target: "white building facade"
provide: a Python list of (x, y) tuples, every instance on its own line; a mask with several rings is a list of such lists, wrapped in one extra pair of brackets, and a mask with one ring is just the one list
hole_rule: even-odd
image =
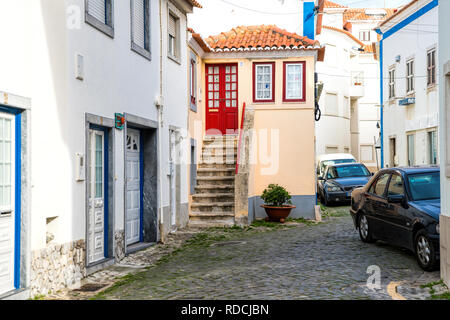
[(393, 16), (380, 25), (378, 31), (382, 38), (379, 45), (382, 76), (381, 88), (382, 92), (381, 99), (382, 110), (383, 162), (385, 167), (439, 164), (438, 135), (438, 108), (439, 100), (438, 61), (438, 0), (418, 0), (412, 2), (401, 9)]
[[(327, 53), (322, 67), (328, 65), (324, 70), (319, 69), (319, 78), (324, 84), (324, 90), (320, 98), (320, 106), (322, 110), (322, 118), (317, 125), (317, 155), (331, 153), (352, 153), (355, 158), (366, 165), (370, 170), (375, 171), (380, 168), (380, 153), (378, 147), (380, 136), (379, 78), (380, 74), (379, 63), (374, 53), (374, 44), (377, 40), (377, 35), (374, 29), (380, 22), (386, 19), (394, 13), (395, 9), (383, 9), (351, 8), (328, 1), (320, 2), (316, 32), (322, 43), (327, 36)], [(342, 35), (346, 35), (347, 43), (346, 49), (342, 45)], [(336, 36), (340, 31), (341, 37)], [(326, 35), (334, 32), (330, 37)], [(332, 107), (337, 104), (337, 108)]]
[(336, 153), (350, 153), (353, 151), (351, 129), (355, 131), (358, 126), (357, 119), (355, 122), (356, 109), (358, 105), (358, 100), (363, 94), (363, 86), (353, 86), (351, 82), (352, 69), (353, 65), (352, 60), (357, 58), (358, 50), (362, 44), (348, 33), (340, 29), (324, 26), (321, 33), (317, 38), (322, 44), (326, 46), (326, 50), (324, 62), (317, 62), (317, 70), (319, 83), (323, 83), (323, 89), (320, 98), (319, 103), (322, 115), (320, 121), (316, 122), (316, 155)]
[[(441, 264), (441, 277), (448, 286), (450, 286), (450, 151), (449, 147), (450, 139), (450, 124), (449, 122), (450, 116), (449, 112), (450, 108), (450, 45), (447, 32), (441, 32), (439, 36), (439, 75), (438, 80), (441, 85), (440, 96), (440, 114), (439, 118), (440, 132), (441, 175), (441, 197), (440, 234), (441, 246), (440, 250)], [(441, 1), (439, 4), (439, 30), (450, 30), (450, 20), (447, 18), (450, 11), (450, 1)]]
[(198, 3), (192, 0), (132, 0), (128, 1), (98, 0), (35, 1), (31, 0), (3, 1), (0, 5), (0, 27), (2, 39), (9, 44), (9, 50), (0, 51), (0, 120), (3, 130), (0, 168), (2, 172), (0, 230), (0, 298), (23, 298), (77, 285), (82, 277), (121, 260), (127, 254), (164, 239), (164, 235), (188, 223), (187, 164), (183, 159), (185, 155), (187, 116), (187, 83), (178, 79), (186, 79), (187, 67), (186, 28), (187, 16)]

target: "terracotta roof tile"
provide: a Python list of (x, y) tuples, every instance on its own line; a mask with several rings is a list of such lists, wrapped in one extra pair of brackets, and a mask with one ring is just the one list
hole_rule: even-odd
[(396, 13), (397, 9), (390, 8), (382, 9), (376, 9), (379, 10), (385, 10), (386, 14), (386, 15), (381, 18), (375, 18), (374, 16), (366, 14), (366, 8), (350, 8), (344, 11), (344, 23), (345, 23), (349, 20), (353, 21), (358, 20), (356, 21), (373, 20), (384, 20), (388, 19), (393, 15)]
[(324, 4), (326, 9), (327, 8), (347, 8), (347, 7), (330, 1), (326, 0), (325, 1)]
[(353, 40), (358, 43), (361, 47), (363, 47), (365, 46), (363, 42), (362, 42), (358, 39), (351, 33), (345, 30), (329, 26), (323, 26), (323, 28), (337, 31), (347, 35), (348, 36)]
[(209, 37), (205, 40), (213, 50), (234, 49), (246, 49), (269, 48), (277, 49), (284, 48), (312, 49), (320, 47), (320, 43), (303, 36), (293, 33), (291, 33), (274, 25), (260, 25), (256, 26), (239, 26), (227, 32), (222, 32), (221, 34)]
[(198, 1), (194, 0), (187, 0), (187, 2), (188, 2), (193, 6), (198, 8), (202, 8), (202, 6)]

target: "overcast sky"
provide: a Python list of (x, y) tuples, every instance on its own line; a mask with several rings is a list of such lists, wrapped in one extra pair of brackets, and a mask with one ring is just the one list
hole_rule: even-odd
[[(247, 25), (274, 24), (291, 32), (301, 33), (302, 20), (301, 0), (199, 0), (204, 9), (195, 8), (194, 14), (189, 16), (189, 26), (204, 37), (211, 35), (215, 35), (229, 30), (239, 25)], [(411, 0), (334, 0), (334, 2), (352, 7), (383, 7), (386, 1), (386, 7), (397, 7), (407, 3)]]

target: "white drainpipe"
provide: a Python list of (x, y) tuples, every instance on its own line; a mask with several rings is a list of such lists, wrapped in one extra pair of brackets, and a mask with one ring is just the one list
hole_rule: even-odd
[(165, 238), (163, 229), (164, 223), (163, 198), (163, 160), (162, 153), (163, 149), (162, 144), (163, 117), (163, 110), (164, 106), (163, 97), (163, 53), (163, 41), (162, 4), (162, 0), (159, 1), (160, 37), (160, 95), (156, 98), (155, 105), (158, 110), (158, 133), (159, 173), (159, 185), (160, 189), (159, 193), (160, 213), (160, 217), (159, 228), (161, 239), (160, 238), (161, 243), (165, 243)]

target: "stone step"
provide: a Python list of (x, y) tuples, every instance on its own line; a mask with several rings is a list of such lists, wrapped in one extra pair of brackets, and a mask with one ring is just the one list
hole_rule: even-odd
[(234, 193), (235, 188), (233, 184), (213, 185), (203, 184), (205, 185), (200, 185), (196, 186), (196, 194), (199, 195), (203, 194), (224, 193)]
[(234, 218), (228, 218), (230, 219), (222, 220), (218, 220), (214, 219), (210, 220), (200, 220), (190, 219), (188, 226), (192, 228), (218, 228), (233, 227), (235, 224)]
[(203, 163), (199, 163), (198, 165), (198, 169), (231, 169), (235, 170), (236, 166), (235, 163), (231, 164), (225, 164), (227, 163), (221, 164), (213, 164)]
[(216, 177), (214, 176), (208, 177), (200, 176), (198, 177), (197, 178), (197, 184), (198, 186), (207, 185), (233, 185), (234, 187), (234, 181), (235, 177), (233, 176)]
[(216, 157), (213, 157), (209, 158), (202, 158), (200, 162), (200, 164), (219, 165), (235, 165), (237, 161), (237, 158), (228, 158)]
[(195, 204), (211, 204), (223, 202), (233, 202), (234, 200), (234, 193), (204, 193), (202, 194), (197, 194), (192, 196), (194, 205)]
[(195, 202), (191, 204), (191, 211), (193, 212), (210, 213), (221, 213), (223, 212), (234, 213), (234, 202), (226, 202), (204, 203), (197, 203)]
[(224, 176), (234, 176), (235, 174), (235, 168), (199, 168), (197, 171), (197, 175), (200, 176), (215, 176), (219, 177)]
[(230, 212), (222, 212), (208, 213), (196, 211), (192, 212), (191, 212), (189, 216), (194, 218), (203, 219), (211, 219), (229, 217), (233, 217), (234, 219), (234, 213)]
[(208, 143), (222, 141), (232, 141), (237, 142), (238, 138), (238, 135), (227, 135), (225, 136), (205, 136), (203, 140), (205, 142), (203, 143)]

